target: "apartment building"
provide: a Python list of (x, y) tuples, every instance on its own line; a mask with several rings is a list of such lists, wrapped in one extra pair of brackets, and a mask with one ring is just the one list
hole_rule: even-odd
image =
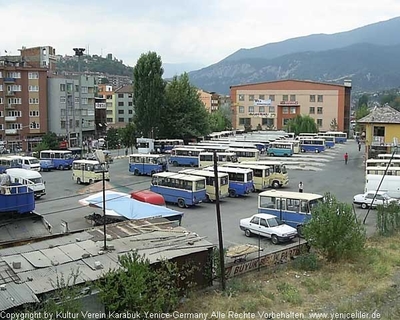
[[(79, 88), (79, 79), (68, 77), (59, 77), (55, 76), (49, 77), (47, 82), (48, 86), (48, 122), (49, 131), (56, 133), (58, 136), (63, 137), (68, 141), (70, 146), (79, 146), (80, 138), (80, 133), (82, 130), (82, 139), (84, 140), (95, 135), (95, 82), (93, 77), (81, 75), (81, 88)], [(81, 93), (81, 102), (80, 100)]]
[(349, 133), (350, 123), (350, 107), (351, 81), (345, 81), (344, 85), (297, 80), (280, 80), (277, 81), (231, 86), (230, 91), (232, 106), (232, 124), (235, 129), (244, 129), (246, 125), (254, 129), (260, 125), (264, 129), (284, 129), (288, 121), (297, 115), (308, 115), (314, 119), (318, 126), (320, 131), (325, 131), (332, 130), (334, 125), (336, 130)]
[(106, 105), (107, 123), (112, 124), (114, 124), (116, 121), (115, 105), (113, 103), (113, 95), (114, 93), (113, 88), (111, 85), (103, 84), (98, 84), (98, 88), (97, 97), (101, 97), (106, 99)]
[(6, 57), (0, 57), (0, 140), (6, 142), (6, 148), (13, 152), (21, 149), (25, 151), (31, 151), (41, 141), (41, 137), (48, 131), (47, 120), (47, 68), (33, 67), (28, 64), (20, 57)]
[(219, 96), (218, 94), (214, 92), (210, 92), (202, 90), (203, 89), (197, 89), (198, 92), (200, 100), (202, 101), (206, 109), (209, 113), (217, 111), (219, 106)]
[(133, 121), (134, 108), (133, 107), (133, 88), (132, 84), (127, 86), (122, 86), (115, 90), (113, 97), (113, 103), (115, 112), (115, 116), (116, 120), (115, 122), (116, 126), (124, 127), (128, 123)]
[(95, 139), (106, 136), (107, 132), (107, 111), (106, 98), (100, 97), (95, 97)]

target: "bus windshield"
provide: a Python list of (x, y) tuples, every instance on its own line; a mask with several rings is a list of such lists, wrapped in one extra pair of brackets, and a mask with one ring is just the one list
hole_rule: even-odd
[(201, 181), (196, 181), (195, 187), (196, 185), (196, 191), (200, 190), (205, 189), (205, 180), (199, 180)]

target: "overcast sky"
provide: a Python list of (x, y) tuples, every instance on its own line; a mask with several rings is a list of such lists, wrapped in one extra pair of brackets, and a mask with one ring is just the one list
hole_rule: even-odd
[(249, 48), (300, 36), (318, 33), (334, 33), (349, 30), (376, 22), (386, 20), (400, 15), (400, 0), (339, 0), (331, 1), (309, 0), (144, 0), (19, 0), (0, 0), (2, 32), (0, 43), (1, 56), (5, 50), (12, 54), (18, 54), (18, 50), (23, 46), (28, 47), (47, 45), (54, 46), (58, 55), (73, 54), (73, 47), (89, 48), (89, 54), (103, 54), (111, 53), (129, 65), (134, 66), (140, 54), (149, 51), (156, 51), (162, 58), (163, 62), (172, 63), (199, 63), (206, 66), (215, 63), (241, 48)]

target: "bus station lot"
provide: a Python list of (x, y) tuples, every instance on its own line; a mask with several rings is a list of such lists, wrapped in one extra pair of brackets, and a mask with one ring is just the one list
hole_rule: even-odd
[[(290, 158), (272, 158), (287, 163), (289, 178), (289, 184), (284, 190), (291, 191), (298, 191), (298, 185), (301, 180), (304, 186), (304, 192), (322, 194), (329, 191), (341, 201), (351, 203), (354, 195), (359, 193), (363, 193), (365, 181), (363, 162), (363, 153), (358, 151), (358, 145), (350, 139), (346, 144), (319, 154), (310, 153), (295, 155)], [(46, 196), (36, 202), (36, 211), (44, 216), (53, 227), (54, 232), (60, 232), (62, 228), (61, 223), (65, 220), (71, 230), (83, 229), (91, 226), (83, 217), (94, 212), (101, 213), (101, 210), (88, 207), (82, 207), (78, 201), (91, 194), (101, 191), (101, 182), (100, 188), (94, 189), (96, 185), (86, 186), (73, 183), (71, 170), (44, 172), (43, 177), (46, 182)], [(224, 247), (229, 247), (244, 244), (258, 245), (258, 237), (247, 238), (239, 227), (240, 219), (249, 217), (257, 212), (257, 193), (252, 193), (244, 197), (221, 199), (221, 210)], [(218, 244), (216, 208), (214, 203), (203, 203), (195, 207), (182, 209), (173, 204), (168, 207), (185, 213), (181, 224), (189, 230), (198, 234), (214, 244)], [(148, 189), (150, 185), (150, 177), (144, 176), (135, 176), (128, 172), (128, 160), (124, 158), (117, 158), (110, 166), (110, 182), (117, 191), (125, 192)], [(268, 239), (260, 238), (260, 244), (264, 251), (270, 251), (296, 244), (298, 240), (297, 237), (293, 243), (274, 245)], [(368, 232), (372, 232), (375, 228), (374, 224), (376, 215), (376, 211), (371, 211), (366, 224)], [(367, 210), (356, 208), (357, 217), (364, 219)], [(349, 155), (349, 161), (347, 165), (344, 164), (343, 156), (346, 151)], [(178, 171), (183, 168), (170, 167), (170, 171)], [(307, 167), (315, 167), (321, 170), (311, 170)], [(83, 194), (81, 189), (86, 189), (89, 193)], [(295, 165), (289, 163), (290, 161), (300, 163)]]

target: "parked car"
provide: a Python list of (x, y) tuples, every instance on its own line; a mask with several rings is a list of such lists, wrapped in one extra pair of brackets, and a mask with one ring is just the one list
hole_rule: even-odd
[(376, 191), (370, 191), (363, 194), (354, 195), (353, 202), (356, 205), (360, 205), (362, 209), (366, 209), (369, 207), (375, 208), (378, 205), (386, 205), (392, 202), (395, 202), (399, 203), (399, 200), (396, 199), (389, 196), (387, 192), (382, 191), (378, 191), (378, 192), (375, 199), (373, 203), (372, 202), (373, 199), (375, 195)]
[(239, 225), (240, 225), (240, 229), (244, 231), (246, 236), (249, 237), (253, 235), (259, 235), (265, 237), (270, 238), (273, 244), (277, 244), (281, 242), (285, 242), (291, 240), (297, 236), (297, 230), (290, 226), (285, 224), (279, 219), (276, 216), (268, 214), (263, 214), (259, 213), (261, 214), (256, 214), (249, 218), (241, 219)]

